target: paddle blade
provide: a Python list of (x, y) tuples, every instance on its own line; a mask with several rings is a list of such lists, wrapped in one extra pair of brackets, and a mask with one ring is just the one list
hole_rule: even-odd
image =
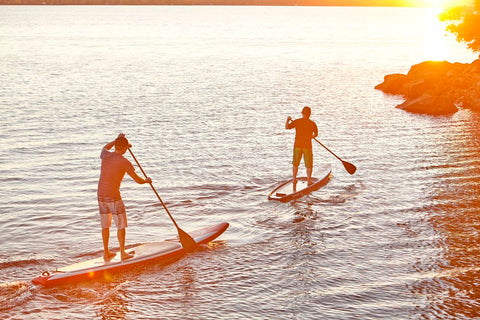
[(356, 166), (348, 162), (344, 161), (342, 161), (343, 164), (347, 172), (352, 175), (356, 172)]
[(196, 249), (198, 245), (192, 237), (184, 231), (179, 228), (178, 229), (179, 239), (182, 245), (182, 246), (186, 252), (192, 252)]

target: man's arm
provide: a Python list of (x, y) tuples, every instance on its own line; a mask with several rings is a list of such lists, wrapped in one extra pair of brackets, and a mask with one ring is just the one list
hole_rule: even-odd
[[(105, 150), (110, 150), (115, 144), (115, 140), (113, 141), (108, 143), (102, 148)], [(117, 137), (117, 138), (122, 137), (126, 136), (125, 135), (124, 133), (120, 133)]]
[(135, 170), (130, 172), (126, 172), (130, 175), (129, 176), (133, 178), (135, 182), (137, 182), (139, 184), (151, 183), (152, 182), (151, 178), (148, 178), (148, 177), (145, 179), (136, 174)]
[(107, 143), (103, 148), (103, 150), (109, 150), (114, 146), (115, 142), (116, 141), (114, 141)]
[(293, 127), (291, 126), (292, 120), (293, 119), (289, 116), (286, 121), (285, 125), (285, 129), (292, 129)]
[(316, 138), (318, 135), (318, 129), (316, 124), (314, 122), (314, 130), (312, 138)]

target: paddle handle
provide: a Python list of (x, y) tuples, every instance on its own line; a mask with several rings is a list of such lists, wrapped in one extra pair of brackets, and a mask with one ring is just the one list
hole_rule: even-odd
[[(152, 189), (164, 208), (172, 221), (177, 229), (180, 230), (180, 229), (176, 222), (173, 218), (171, 214), (161, 198), (151, 182), (149, 184)], [(137, 165), (138, 166), (145, 177), (146, 178), (148, 177), (133, 153), (129, 147), (128, 149), (132, 157), (135, 161)]]

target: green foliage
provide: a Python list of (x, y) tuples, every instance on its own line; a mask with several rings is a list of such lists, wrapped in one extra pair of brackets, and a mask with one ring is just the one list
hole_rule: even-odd
[(475, 0), (474, 4), (470, 6), (454, 7), (445, 9), (439, 16), (440, 21), (446, 22), (447, 24), (446, 30), (452, 33), (456, 36), (457, 41), (466, 43), (468, 48), (475, 52), (480, 52), (480, 0)]

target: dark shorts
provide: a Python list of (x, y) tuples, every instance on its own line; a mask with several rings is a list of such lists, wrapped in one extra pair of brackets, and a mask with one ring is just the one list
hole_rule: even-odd
[(292, 165), (297, 167), (299, 166), (303, 155), (304, 162), (306, 168), (312, 168), (313, 166), (313, 154), (312, 149), (300, 148), (294, 148), (293, 159)]

